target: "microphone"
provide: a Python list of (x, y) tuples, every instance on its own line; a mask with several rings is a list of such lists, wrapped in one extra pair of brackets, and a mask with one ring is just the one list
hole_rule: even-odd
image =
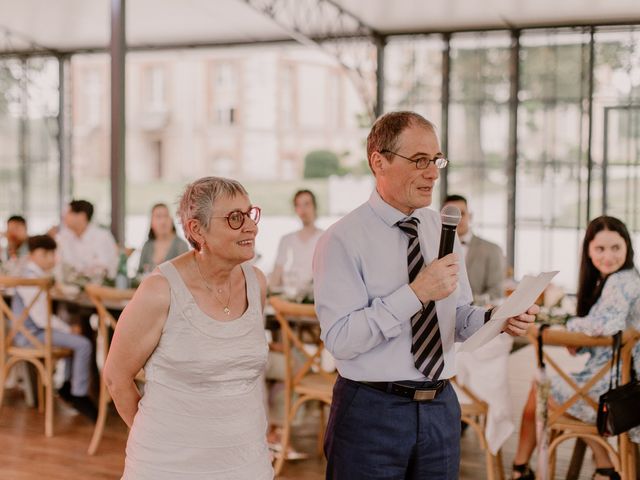
[(440, 240), (438, 259), (442, 258), (452, 252), (454, 243), (457, 226), (461, 219), (461, 212), (459, 208), (453, 205), (449, 204), (443, 207), (441, 211), (441, 218), (442, 228)]

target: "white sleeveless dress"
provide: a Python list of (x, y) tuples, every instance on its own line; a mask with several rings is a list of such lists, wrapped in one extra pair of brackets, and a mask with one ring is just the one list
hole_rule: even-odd
[(168, 316), (159, 343), (144, 367), (146, 378), (144, 392), (127, 442), (125, 468), (122, 478), (126, 480), (193, 480), (198, 479), (251, 480), (272, 479), (274, 475), (266, 442), (267, 420), (263, 398), (262, 375), (266, 364), (268, 348), (265, 337), (259, 284), (252, 266), (242, 264), (247, 289), (248, 309), (239, 319), (219, 322), (202, 312), (173, 264), (167, 261), (158, 267), (170, 284), (171, 302)]

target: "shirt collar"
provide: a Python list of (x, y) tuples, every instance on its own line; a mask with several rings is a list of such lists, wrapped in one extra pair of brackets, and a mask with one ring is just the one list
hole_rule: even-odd
[(473, 235), (470, 229), (469, 230), (465, 235), (461, 236), (459, 236), (459, 240), (464, 244), (469, 244), (471, 241)]
[(31, 260), (28, 260), (25, 266), (25, 270), (38, 276), (45, 276), (46, 274), (36, 263)]
[(65, 229), (71, 237), (72, 237), (80, 241), (82, 241), (88, 237), (92, 231), (96, 228), (94, 224), (93, 223), (89, 223), (87, 227), (83, 233), (79, 236), (73, 231), (70, 229), (65, 227)]
[(373, 211), (388, 225), (392, 227), (398, 222), (408, 217), (407, 215), (393, 207), (383, 200), (375, 188), (368, 202)]

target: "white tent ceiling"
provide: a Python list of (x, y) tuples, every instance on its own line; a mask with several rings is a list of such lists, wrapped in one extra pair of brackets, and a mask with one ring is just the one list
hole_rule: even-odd
[[(332, 0), (353, 14), (367, 25), (382, 34), (416, 32), (469, 30), (513, 27), (624, 23), (640, 23), (640, 0)], [(250, 7), (244, 0), (127, 0), (127, 43), (133, 47), (204, 44), (246, 43), (289, 38), (287, 32), (266, 16)], [(107, 48), (109, 40), (110, 0), (0, 0), (0, 52), (49, 49), (68, 51)], [(315, 0), (281, 0), (295, 8), (305, 5), (313, 5)], [(257, 3), (268, 4), (267, 0)]]

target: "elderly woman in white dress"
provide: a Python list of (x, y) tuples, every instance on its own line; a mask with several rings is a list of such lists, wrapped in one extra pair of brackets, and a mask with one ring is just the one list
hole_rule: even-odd
[[(180, 203), (180, 215), (186, 237), (195, 249), (160, 265), (141, 285), (119, 320), (104, 370), (104, 376), (119, 413), (131, 430), (127, 443), (124, 479), (191, 479), (272, 479), (273, 475), (266, 439), (267, 424), (261, 382), (268, 351), (264, 333), (262, 313), (266, 295), (266, 279), (262, 272), (246, 263), (254, 257), (254, 245), (261, 210), (252, 204), (245, 189), (237, 181), (207, 176), (187, 186)], [(145, 370), (146, 380), (143, 397), (138, 391), (133, 379), (141, 368)]]

